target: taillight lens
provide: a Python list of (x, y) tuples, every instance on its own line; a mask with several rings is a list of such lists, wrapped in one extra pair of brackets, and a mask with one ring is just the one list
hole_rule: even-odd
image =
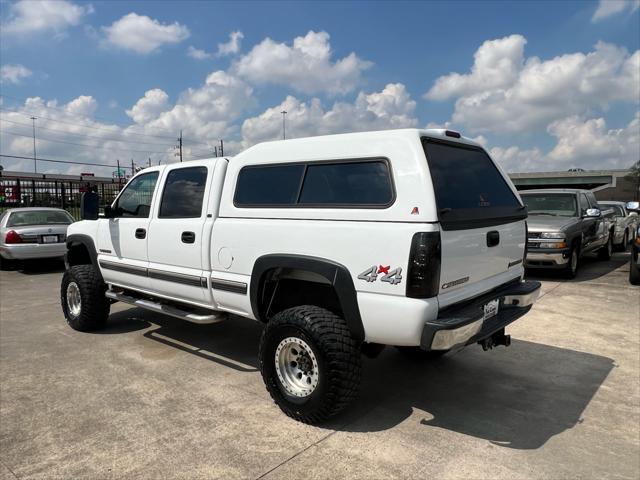
[(523, 264), (526, 259), (527, 254), (528, 250), (528, 225), (526, 221), (524, 222), (525, 226), (525, 243), (524, 247)]
[(439, 287), (441, 263), (441, 241), (439, 232), (422, 232), (414, 234), (412, 239), (407, 276), (406, 296), (414, 298), (430, 298), (436, 296), (439, 291)]
[(13, 230), (11, 230), (6, 233), (5, 240), (5, 244), (13, 244), (22, 243), (23, 241), (22, 237), (16, 232)]

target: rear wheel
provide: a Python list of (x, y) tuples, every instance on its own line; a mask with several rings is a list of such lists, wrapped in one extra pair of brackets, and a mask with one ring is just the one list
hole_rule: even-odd
[(61, 305), (67, 322), (74, 330), (83, 331), (89, 331), (96, 330), (104, 326), (109, 315), (110, 303), (105, 296), (106, 286), (92, 265), (79, 265), (70, 267), (63, 275), (61, 286)]
[(300, 306), (287, 309), (275, 315), (266, 326), (261, 337), (259, 354), (261, 371), (266, 387), (272, 398), (285, 414), (301, 422), (314, 424), (321, 422), (338, 413), (350, 404), (356, 397), (359, 389), (361, 373), (361, 358), (359, 345), (352, 337), (344, 319), (327, 310), (314, 306)]
[(634, 259), (632, 254), (631, 258), (630, 263), (629, 282), (634, 285), (640, 285), (640, 266)]
[(610, 234), (606, 244), (598, 251), (598, 258), (602, 260), (608, 260), (611, 258), (613, 250), (613, 234)]

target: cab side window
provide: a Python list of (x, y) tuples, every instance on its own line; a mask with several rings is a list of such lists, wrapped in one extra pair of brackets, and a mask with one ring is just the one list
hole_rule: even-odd
[(151, 172), (149, 173), (140, 175), (132, 180), (118, 198), (115, 207), (119, 212), (119, 215), (123, 217), (148, 218), (149, 216), (151, 203), (158, 177), (158, 172)]
[(580, 215), (582, 216), (586, 215), (586, 213), (587, 209), (591, 208), (589, 205), (589, 203), (585, 194), (580, 194), (579, 197), (580, 211)]
[(162, 196), (159, 214), (159, 218), (197, 218), (201, 216), (207, 176), (207, 167), (192, 167), (175, 169), (170, 171), (167, 176)]

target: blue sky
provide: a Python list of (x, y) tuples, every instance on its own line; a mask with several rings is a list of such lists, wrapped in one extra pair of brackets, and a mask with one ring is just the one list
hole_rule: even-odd
[[(290, 135), (303, 136), (367, 129), (448, 126), (484, 143), (498, 161), (511, 171), (625, 167), (640, 157), (638, 106), (640, 94), (640, 25), (638, 0), (560, 2), (149, 2), (0, 2), (2, 28), (0, 50), (2, 69), (1, 154), (31, 156), (29, 116), (38, 115), (39, 156), (111, 164), (115, 157), (175, 161), (169, 144), (182, 127), (189, 155), (198, 157), (223, 138), (233, 154), (256, 142), (276, 138), (281, 134), (280, 110), (287, 109)], [(42, 170), (74, 172), (88, 168), (48, 164)], [(28, 168), (29, 163), (2, 157), (4, 168)]]

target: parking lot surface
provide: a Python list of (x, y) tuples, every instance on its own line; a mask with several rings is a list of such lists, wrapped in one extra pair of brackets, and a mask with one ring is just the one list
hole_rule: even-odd
[(550, 274), (541, 277), (544, 292), (532, 311), (509, 328), (513, 345), (484, 352), (478, 345), (429, 363), (408, 360), (389, 347), (376, 360), (365, 359), (361, 398), (344, 414), (319, 428), (290, 421), (271, 401), (256, 367), (261, 324), (239, 318), (206, 327), (116, 304), (107, 329), (93, 334), (74, 332), (65, 323), (59, 305), (59, 286), (63, 268), (57, 263), (36, 263), (0, 275), (0, 479), (34, 478), (462, 478), (640, 478), (640, 288), (628, 284), (628, 256), (619, 252), (608, 263), (586, 258), (576, 280), (564, 280)]

